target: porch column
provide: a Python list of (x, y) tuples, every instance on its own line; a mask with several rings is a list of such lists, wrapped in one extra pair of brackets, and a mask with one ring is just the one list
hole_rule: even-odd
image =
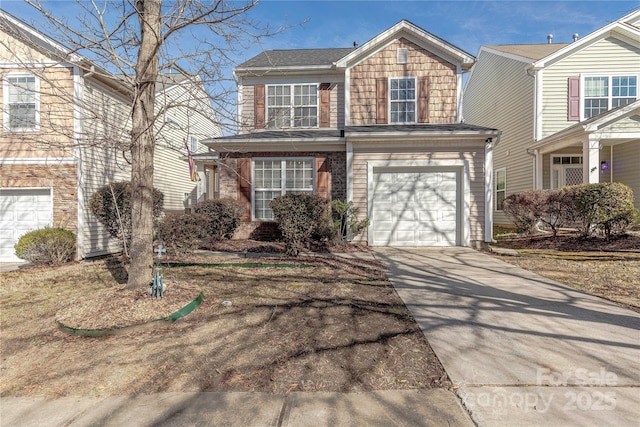
[(539, 190), (543, 189), (543, 155), (537, 149), (534, 151), (535, 159), (534, 165), (535, 169), (535, 173), (534, 188)]
[(600, 141), (599, 137), (590, 134), (587, 141), (583, 142), (583, 183), (599, 183), (600, 153)]

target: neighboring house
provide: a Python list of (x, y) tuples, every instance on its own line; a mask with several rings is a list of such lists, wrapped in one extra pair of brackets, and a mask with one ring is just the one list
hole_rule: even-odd
[[(89, 199), (97, 189), (110, 182), (131, 180), (126, 146), (129, 142), (131, 93), (129, 86), (120, 79), (62, 46), (52, 39), (5, 12), (0, 10), (0, 96), (2, 100), (0, 144), (0, 261), (17, 261), (13, 248), (19, 237), (28, 231), (47, 226), (57, 226), (73, 231), (77, 236), (77, 258), (85, 258), (121, 250), (120, 242), (110, 238), (89, 210)], [(155, 153), (154, 185), (164, 193), (166, 212), (184, 212), (193, 201), (204, 198), (206, 175), (202, 172), (197, 183), (192, 181), (186, 155), (185, 140), (194, 153), (209, 151), (200, 141), (206, 136), (220, 134), (219, 130), (210, 120), (214, 115), (203, 88), (181, 73), (162, 75), (157, 85), (158, 143)]]
[(237, 67), (239, 134), (204, 141), (217, 152), (220, 196), (237, 199), (245, 203), (247, 210), (237, 237), (263, 238), (276, 230), (269, 201), (289, 192), (318, 194), (329, 199), (351, 200), (370, 221), (368, 231), (358, 238), (370, 245), (409, 246), (477, 246), (491, 239), (490, 199), (491, 148), (499, 135), (497, 130), (459, 123), (462, 75), (475, 63), (473, 56), (409, 22), (403, 20), (359, 47), (265, 51)]
[(525, 190), (559, 188), (566, 185), (615, 181), (629, 185), (634, 192), (636, 208), (640, 205), (640, 9), (569, 44), (482, 46), (464, 91), (463, 112), (464, 119), (477, 124), (499, 128), (502, 133), (500, 144), (494, 149), (494, 170), (495, 222), (505, 224), (511, 222), (501, 211), (501, 203), (508, 195)]

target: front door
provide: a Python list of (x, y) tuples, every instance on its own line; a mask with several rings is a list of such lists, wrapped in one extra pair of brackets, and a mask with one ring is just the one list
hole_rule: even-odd
[(583, 158), (579, 155), (553, 155), (551, 161), (551, 188), (556, 189), (569, 185), (583, 184)]

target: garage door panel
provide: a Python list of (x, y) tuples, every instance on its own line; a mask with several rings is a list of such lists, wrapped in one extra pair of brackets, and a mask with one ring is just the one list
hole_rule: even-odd
[(460, 217), (458, 210), (459, 172), (438, 170), (430, 171), (406, 172), (393, 167), (392, 171), (374, 171), (373, 175), (372, 216), (372, 226), (370, 230), (373, 245), (422, 246), (452, 246), (457, 244)]

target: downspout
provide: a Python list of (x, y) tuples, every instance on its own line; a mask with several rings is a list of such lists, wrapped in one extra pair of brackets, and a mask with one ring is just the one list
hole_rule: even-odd
[[(85, 187), (83, 171), (83, 154), (80, 145), (80, 140), (83, 129), (82, 117), (83, 83), (82, 70), (77, 66), (73, 66), (73, 147), (74, 157), (76, 161), (77, 217), (76, 238), (77, 246), (76, 259), (84, 259), (86, 252), (86, 242), (84, 230), (85, 226), (84, 216), (85, 214)], [(93, 67), (89, 74), (93, 73)]]

